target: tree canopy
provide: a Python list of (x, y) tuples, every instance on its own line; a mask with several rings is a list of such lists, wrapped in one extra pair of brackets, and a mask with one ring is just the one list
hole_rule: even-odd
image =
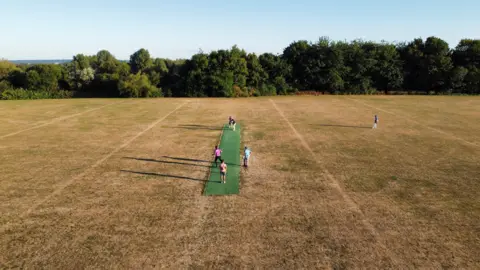
[(131, 97), (171, 96), (176, 97), (241, 97), (271, 95), (282, 95), (296, 92), (309, 91), (338, 94), (369, 94), (393, 92), (415, 94), (480, 94), (480, 40), (462, 39), (455, 48), (449, 48), (448, 42), (433, 36), (426, 39), (417, 38), (411, 41), (397, 44), (356, 40), (350, 42), (335, 41), (323, 36), (313, 43), (305, 40), (294, 41), (283, 50), (282, 54), (264, 53), (260, 55), (248, 52), (236, 46), (226, 49), (215, 50), (208, 53), (200, 52), (187, 59), (173, 60), (161, 58), (152, 58), (148, 50), (142, 48), (133, 53), (128, 61), (120, 61), (107, 50), (101, 50), (95, 55), (78, 54), (72, 57), (72, 61), (61, 65), (46, 64), (32, 65), (16, 65), (5, 60), (0, 60), (0, 91), (28, 90), (50, 93), (45, 96), (55, 96), (56, 92), (69, 91), (80, 96)]

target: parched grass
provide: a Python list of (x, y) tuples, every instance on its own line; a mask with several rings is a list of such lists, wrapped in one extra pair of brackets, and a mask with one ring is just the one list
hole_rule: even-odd
[[(311, 154), (267, 98), (249, 99), (187, 99), (113, 100), (106, 99), (0, 102), (0, 136), (66, 115), (79, 115), (2, 139), (0, 146), (0, 268), (181, 268), (265, 268), (269, 269), (324, 268), (382, 268), (480, 268), (480, 199), (480, 148), (471, 143), (480, 143), (479, 99), (472, 97), (362, 97), (322, 96), (318, 97), (277, 97), (272, 99), (311, 149)], [(213, 155), (213, 148), (229, 115), (235, 116), (242, 124), (242, 145), (247, 145), (253, 150), (250, 168), (242, 169), (239, 196), (205, 197), (202, 193)], [(379, 129), (371, 130), (374, 113), (380, 116)], [(80, 113), (109, 103), (113, 105), (90, 112)], [(163, 121), (148, 129), (152, 124), (165, 117)], [(185, 102), (184, 106), (172, 113), (174, 109)]]

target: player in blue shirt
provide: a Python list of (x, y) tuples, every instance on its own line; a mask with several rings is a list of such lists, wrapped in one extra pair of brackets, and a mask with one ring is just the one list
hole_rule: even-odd
[(248, 167), (248, 162), (251, 152), (251, 150), (246, 147), (248, 146), (245, 146), (244, 151), (244, 157), (243, 159), (244, 167)]
[(376, 129), (377, 127), (378, 120), (378, 116), (376, 115), (375, 114), (374, 121), (373, 129)]

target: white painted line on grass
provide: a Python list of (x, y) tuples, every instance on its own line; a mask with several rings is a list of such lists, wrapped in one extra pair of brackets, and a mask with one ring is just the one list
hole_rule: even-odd
[(391, 259), (395, 262), (398, 261), (396, 257), (388, 248), (384, 243), (385, 242), (381, 237), (381, 236), (375, 228), (367, 219), (364, 214), (356, 203), (350, 197), (343, 189), (340, 184), (330, 172), (324, 166), (319, 160), (314, 152), (300, 133), (296, 129), (293, 125), (284, 114), (283, 112), (276, 104), (272, 99), (269, 99), (273, 106), (288, 125), (293, 132), (304, 147), (313, 156), (315, 161), (319, 164), (329, 181), (330, 179), (330, 184), (337, 190), (349, 207), (360, 215), (362, 224), (365, 226), (376, 239), (377, 241), (388, 254)]
[(161, 122), (169, 116), (175, 112), (189, 102), (187, 101), (178, 106), (173, 110), (161, 118), (152, 123), (146, 128), (124, 143), (113, 150), (108, 154), (101, 159), (96, 162), (88, 168), (83, 172), (73, 177), (61, 184), (51, 193), (46, 197), (40, 201), (31, 206), (27, 211), (23, 212), (20, 216), (22, 218), (28, 215), (37, 208), (55, 196), (61, 193), (64, 189), (72, 184), (77, 180), (81, 178), (87, 174), (100, 165), (113, 155), (127, 146), (131, 143), (136, 139), (141, 136)]
[(353, 101), (364, 105), (365, 106), (372, 108), (376, 110), (384, 112), (395, 116), (406, 120), (421, 126), (437, 132), (448, 136), (452, 138), (463, 142), (474, 146), (480, 147), (480, 145), (466, 140), (462, 138), (458, 137), (454, 135), (435, 128), (428, 126), (417, 121), (413, 120), (408, 117), (391, 112), (371, 105), (359, 100), (347, 97), (347, 99), (349, 99)]
[(84, 114), (94, 111), (99, 110), (106, 107), (127, 102), (125, 101), (120, 101), (122, 102), (117, 102), (109, 104), (104, 105), (96, 108), (91, 109), (78, 113), (61, 117), (55, 118), (47, 122), (42, 124), (36, 125), (32, 127), (21, 130), (15, 132), (0, 136), (0, 140), (1, 139), (9, 137), (28, 131), (35, 129), (37, 129), (60, 121), (78, 116)]

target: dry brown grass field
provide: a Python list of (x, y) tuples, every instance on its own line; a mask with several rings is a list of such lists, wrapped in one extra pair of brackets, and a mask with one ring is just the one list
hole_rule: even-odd
[[(95, 269), (213, 268), (232, 269), (347, 269), (480, 268), (480, 97), (407, 97), (322, 96), (318, 97), (285, 97), (246, 99), (87, 99), (74, 100), (0, 101), (0, 268)], [(229, 115), (235, 116), (243, 126), (242, 141), (252, 149), (252, 161), (248, 170), (242, 169), (239, 195), (204, 197), (202, 193), (212, 157), (212, 150)], [(379, 115), (379, 128), (372, 131), (374, 113)]]

